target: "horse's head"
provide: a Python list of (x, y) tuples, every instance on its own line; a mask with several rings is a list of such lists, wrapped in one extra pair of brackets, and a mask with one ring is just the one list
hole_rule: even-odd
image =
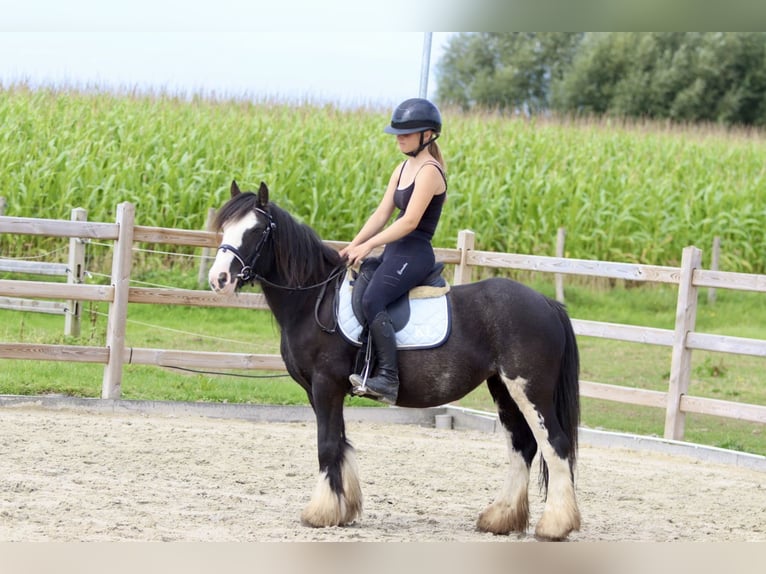
[(241, 192), (234, 180), (231, 185), (231, 199), (218, 211), (215, 222), (215, 230), (222, 232), (222, 241), (213, 264), (209, 272), (209, 282), (212, 289), (218, 293), (229, 294), (246, 283), (253, 281), (256, 277), (256, 266), (270, 235), (276, 226), (268, 210), (268, 189), (265, 183), (261, 183), (257, 194), (250, 192)]

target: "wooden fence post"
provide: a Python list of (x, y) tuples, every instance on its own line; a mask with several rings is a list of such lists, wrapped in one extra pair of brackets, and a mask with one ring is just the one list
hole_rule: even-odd
[[(564, 227), (559, 227), (557, 233), (556, 257), (561, 258), (565, 258), (565, 245), (566, 231)], [(555, 282), (556, 300), (563, 304), (565, 303), (564, 286), (564, 275), (559, 273), (555, 273)]]
[[(720, 253), (720, 248), (721, 242), (719, 236), (715, 236), (713, 241), (711, 257), (711, 270), (718, 271), (719, 267)], [(716, 289), (712, 287), (708, 289), (708, 301), (711, 305), (715, 302), (716, 298)]]
[(0, 216), (4, 216), (5, 214), (5, 210), (7, 205), (7, 201), (5, 197), (0, 196)]
[(458, 235), (457, 247), (460, 251), (460, 263), (456, 265), (453, 278), (453, 284), (457, 285), (470, 283), (472, 278), (472, 270), (471, 266), (467, 264), (467, 251), (474, 249), (475, 241), (475, 233), (469, 230), (461, 230)]
[[(198, 274), (198, 285), (207, 285), (208, 281), (208, 270), (212, 258), (211, 255), (211, 248), (207, 247), (202, 247), (202, 256), (200, 262), (200, 266)], [(212, 231), (212, 225), (216, 213), (216, 209), (211, 207), (208, 211), (205, 227), (205, 231)]]
[(129, 285), (132, 262), (132, 252), (134, 232), (135, 206), (127, 202), (117, 205), (117, 222), (119, 226), (118, 237), (114, 242), (111, 278), (113, 290), (113, 299), (109, 306), (106, 346), (109, 352), (108, 361), (105, 367), (102, 385), (102, 399), (120, 399), (121, 389), (123, 362), (129, 291)]
[[(83, 280), (85, 260), (85, 244), (83, 240), (79, 238), (70, 238), (69, 246), (67, 284), (81, 284)], [(65, 336), (79, 337), (81, 332), (81, 314), (82, 302), (78, 300), (70, 300), (68, 303), (68, 309), (65, 315)], [(87, 221), (87, 211), (83, 208), (74, 208), (71, 213), (71, 221)]]
[(667, 398), (666, 415), (664, 433), (665, 439), (682, 440), (684, 436), (685, 414), (680, 409), (681, 397), (688, 392), (691, 375), (691, 367), (692, 351), (686, 345), (688, 334), (695, 329), (698, 294), (698, 289), (693, 284), (694, 271), (701, 267), (702, 252), (698, 248), (691, 246), (683, 250), (679, 282), (674, 335), (673, 341), (669, 387)]

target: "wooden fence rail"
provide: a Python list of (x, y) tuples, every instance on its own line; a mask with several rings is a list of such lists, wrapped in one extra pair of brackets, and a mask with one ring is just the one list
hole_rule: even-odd
[[(488, 252), (474, 249), (475, 237), (472, 231), (460, 231), (455, 249), (435, 248), (437, 260), (454, 265), (453, 284), (470, 282), (475, 268), (487, 267), (665, 283), (679, 286), (675, 328), (671, 330), (574, 319), (573, 324), (577, 335), (612, 339), (671, 347), (672, 353), (668, 390), (663, 392), (612, 385), (590, 381), (581, 381), (582, 396), (665, 409), (665, 438), (683, 440), (685, 413), (699, 413), (762, 423), (766, 423), (766, 406), (689, 396), (692, 350), (704, 350), (766, 357), (766, 340), (753, 339), (698, 333), (694, 331), (698, 288), (707, 287), (766, 292), (766, 276), (701, 270), (701, 251), (694, 246), (684, 249), (680, 268), (670, 267)], [(0, 343), (0, 358), (105, 363), (102, 398), (120, 398), (123, 366), (127, 363), (165, 366), (228, 369), (286, 370), (278, 355), (202, 352), (124, 347), (128, 303), (168, 304), (267, 309), (263, 295), (244, 292), (235, 297), (225, 297), (201, 290), (129, 287), (133, 242), (183, 245), (211, 249), (217, 246), (219, 239), (213, 232), (134, 226), (134, 207), (128, 203), (118, 205), (116, 224), (0, 217), (0, 233), (9, 233), (114, 240), (111, 285), (62, 284), (33, 281), (0, 280), (0, 295), (103, 301), (110, 303), (105, 347)], [(326, 241), (328, 245), (339, 249), (345, 242)]]

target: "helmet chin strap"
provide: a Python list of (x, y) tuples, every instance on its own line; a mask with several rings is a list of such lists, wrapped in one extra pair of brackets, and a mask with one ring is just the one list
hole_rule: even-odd
[(419, 142), (420, 140), (419, 146), (416, 150), (409, 152), (405, 152), (405, 154), (414, 158), (425, 148), (433, 142), (439, 137), (439, 133), (435, 133), (428, 141), (424, 142), (424, 131), (419, 133)]

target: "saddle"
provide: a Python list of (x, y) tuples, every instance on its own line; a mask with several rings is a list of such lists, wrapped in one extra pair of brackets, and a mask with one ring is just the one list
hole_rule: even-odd
[[(410, 319), (411, 313), (410, 299), (419, 299), (444, 295), (449, 289), (449, 285), (442, 275), (445, 263), (437, 262), (421, 284), (391, 303), (386, 309), (396, 332), (401, 331)], [(375, 272), (382, 262), (379, 258), (367, 258), (362, 263), (357, 273), (352, 272), (353, 277), (351, 302), (354, 315), (361, 324), (365, 323), (364, 315), (362, 309), (362, 298)]]
[[(444, 263), (437, 263), (428, 275), (423, 285), (414, 288), (391, 304), (387, 309), (396, 333), (397, 348), (402, 349), (422, 349), (438, 347), (446, 341), (451, 330), (451, 317), (450, 300), (447, 296), (449, 285), (441, 275)], [(364, 348), (367, 338), (367, 326), (362, 313), (362, 298), (375, 270), (380, 264), (380, 259), (373, 259), (364, 260), (358, 272), (349, 271), (337, 287), (336, 302), (336, 316), (338, 329), (344, 338), (353, 345)]]

